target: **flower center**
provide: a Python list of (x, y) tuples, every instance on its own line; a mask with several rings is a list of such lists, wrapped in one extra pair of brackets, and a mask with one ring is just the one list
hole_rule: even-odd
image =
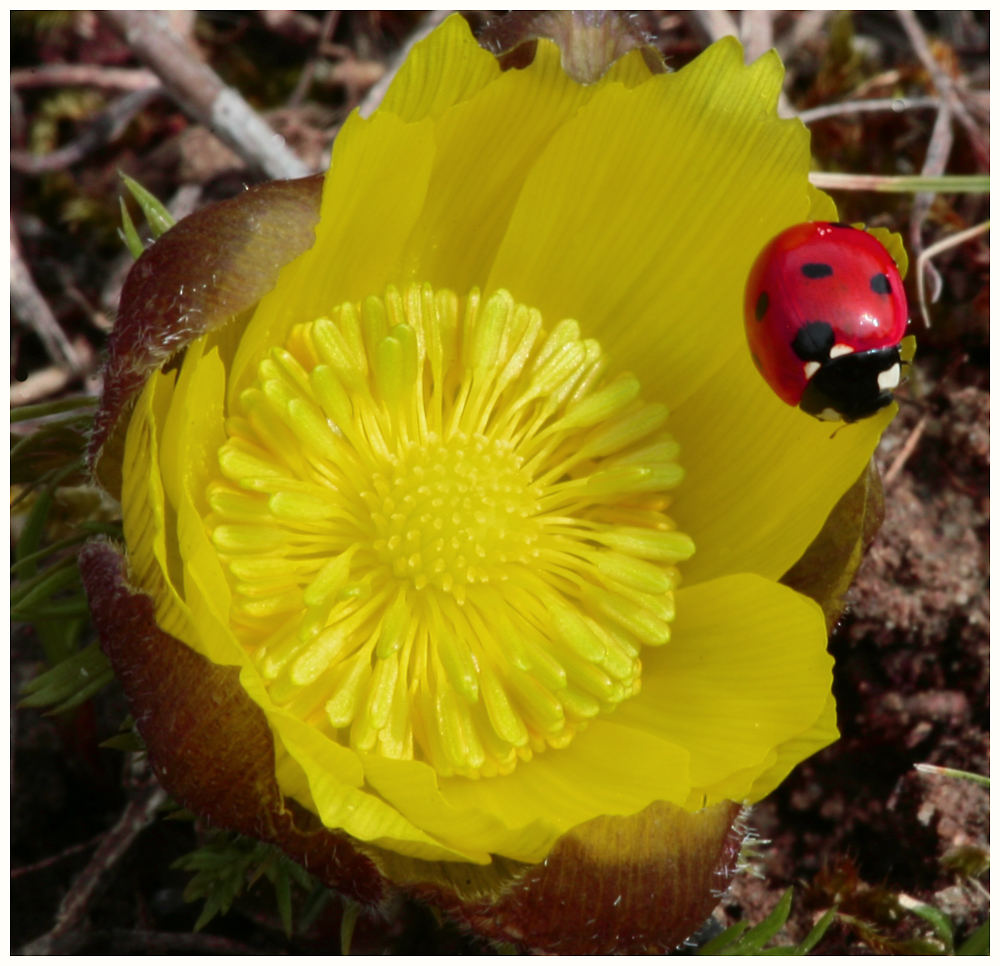
[(360, 752), (427, 762), (443, 775), (485, 776), (506, 773), (538, 751), (563, 746), (594, 716), (610, 711), (640, 688), (640, 647), (668, 641), (678, 563), (695, 549), (665, 514), (671, 488), (682, 479), (663, 406), (643, 403), (633, 376), (606, 377), (607, 361), (596, 342), (581, 338), (578, 323), (565, 319), (546, 334), (541, 316), (501, 291), (484, 300), (414, 285), (401, 294), (394, 289), (293, 329), (285, 345), (271, 349), (229, 418), (219, 456), (220, 477), (208, 487), (210, 535), (232, 581), (234, 629), (278, 705)]
[(446, 442), (432, 439), (401, 454), (397, 465), (373, 478), (373, 490), (366, 496), (373, 524), (373, 545), (384, 565), (398, 578), (407, 578), (416, 591), (430, 586), (464, 604), (469, 585), (508, 580), (511, 562), (529, 564), (539, 537), (539, 495), (510, 441), (456, 433)]

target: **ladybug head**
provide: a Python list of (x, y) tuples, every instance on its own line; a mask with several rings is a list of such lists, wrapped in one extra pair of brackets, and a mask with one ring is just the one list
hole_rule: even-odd
[(896, 345), (883, 348), (837, 355), (823, 362), (808, 381), (799, 404), (802, 410), (821, 419), (840, 420), (850, 423), (869, 417), (890, 404), (893, 398), (892, 392), (899, 384), (901, 373), (900, 347)]

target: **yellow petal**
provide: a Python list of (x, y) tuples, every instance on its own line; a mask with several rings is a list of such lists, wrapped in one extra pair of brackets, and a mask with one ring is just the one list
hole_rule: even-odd
[(393, 283), (397, 283), (404, 271), (403, 250), (423, 205), (435, 155), (431, 121), (408, 124), (389, 114), (378, 113), (368, 122), (352, 114), (336, 141), (324, 190), (321, 214), (314, 247), (284, 268), (274, 289), (262, 299), (241, 340), (231, 372), (228, 401), (230, 408), (246, 386), (264, 352), (285, 342), (285, 334), (292, 324), (321, 317), (342, 301), (359, 301)]
[(431, 860), (485, 862), (490, 861), (487, 855), (464, 846), (454, 848), (437, 840), (431, 831), (416, 826), (380, 797), (369, 792), (362, 786), (363, 772), (356, 753), (322, 736), (315, 728), (273, 706), (253, 672), (245, 668), (240, 680), (251, 695), (262, 707), (276, 736), (280, 755), (289, 755), (300, 767), (282, 771), (285, 780), (294, 774), (305, 780), (306, 787), (283, 787), (283, 792), (311, 806), (327, 827), (342, 829), (356, 838), (412, 857)]
[[(713, 791), (712, 801), (725, 797), (738, 801), (749, 796), (754, 783), (782, 767), (775, 764), (778, 749), (786, 745), (805, 757), (835, 738), (836, 732), (812, 730), (822, 714), (830, 695), (832, 660), (826, 651), (826, 630), (822, 611), (814, 602), (785, 587), (750, 574), (741, 574), (678, 590), (674, 635), (669, 647), (644, 651), (643, 692), (616, 710), (615, 721), (678, 743), (690, 753), (692, 786)], [(789, 754), (780, 756), (786, 771), (792, 766)]]
[(453, 14), (427, 38), (413, 47), (391, 84), (379, 108), (380, 112), (394, 113), (408, 122), (439, 114), (473, 95), (501, 74), (497, 58), (480, 47), (473, 36), (466, 20), (459, 14)]
[(598, 815), (631, 815), (657, 799), (683, 803), (690, 793), (688, 755), (682, 748), (661, 737), (598, 720), (576, 737), (568, 749), (547, 751), (518, 766), (512, 774), (483, 781), (454, 778), (435, 781), (431, 770), (419, 762), (396, 763), (366, 758), (366, 777), (370, 783), (416, 825), (448, 841), (478, 848), (523, 861), (539, 861), (563, 832)]
[(810, 202), (806, 180), (809, 163), (808, 134), (799, 122), (778, 120), (772, 111), (783, 73), (776, 57), (770, 54), (748, 68), (742, 65), (742, 50), (734, 40), (718, 42), (680, 73), (655, 76), (633, 91), (608, 84), (558, 132), (528, 176), (486, 287), (502, 285), (549, 317), (576, 317), (586, 334), (599, 338), (619, 365), (637, 372), (645, 389), (673, 407), (718, 369), (743, 343), (742, 303), (744, 278), (758, 251), (783, 225), (806, 218)]
[(182, 565), (173, 539), (167, 527), (169, 513), (162, 479), (152, 468), (159, 466), (159, 435), (169, 407), (176, 373), (156, 373), (150, 378), (136, 402), (126, 435), (124, 466), (141, 470), (124, 474), (122, 498), (124, 539), (129, 550), (129, 581), (154, 600), (157, 625), (167, 633), (187, 642), (197, 638), (189, 609), (182, 597)]
[(680, 443), (686, 478), (671, 511), (698, 547), (695, 555), (683, 570), (686, 584), (728, 573), (751, 571), (777, 580), (798, 560), (819, 531), (836, 502), (860, 475), (897, 408), (893, 406), (871, 418), (849, 425), (825, 423), (783, 403), (762, 380), (745, 351), (734, 356), (714, 378), (683, 403), (671, 416), (670, 428)]
[[(837, 725), (836, 703), (831, 692), (819, 717), (811, 727), (796, 737), (779, 745), (775, 752), (775, 761), (770, 767), (755, 778), (746, 797), (752, 801), (759, 801), (775, 789), (798, 763), (835, 741), (839, 736)], [(720, 789), (717, 793), (721, 796), (725, 793)]]
[(437, 159), (422, 213), (408, 244), (407, 266), (413, 265), (416, 278), (461, 291), (481, 284), (503, 238), (522, 187), (523, 176), (542, 153), (555, 132), (598, 92), (596, 88), (583, 87), (573, 82), (561, 71), (557, 47), (541, 43), (536, 59), (529, 69), (508, 71), (474, 97), (449, 110), (435, 125)]

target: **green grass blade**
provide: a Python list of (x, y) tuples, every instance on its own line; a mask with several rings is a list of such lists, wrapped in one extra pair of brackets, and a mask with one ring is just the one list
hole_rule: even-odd
[(138, 259), (143, 254), (145, 247), (137, 231), (129, 213), (124, 198), (119, 198), (122, 223), (119, 235), (134, 259)]
[(736, 941), (749, 927), (749, 923), (741, 921), (729, 927), (698, 949), (697, 955), (718, 955)]
[(91, 408), (97, 405), (97, 398), (90, 396), (73, 396), (54, 401), (17, 407), (10, 410), (9, 423), (13, 424), (34, 419), (39, 419), (56, 414), (86, 407)]
[(989, 921), (988, 919), (976, 930), (960, 945), (956, 951), (955, 955), (968, 955), (985, 956), (989, 955)]
[(833, 907), (826, 912), (816, 923), (805, 938), (795, 948), (795, 955), (807, 955), (822, 939), (836, 918), (837, 908)]
[(175, 220), (166, 207), (155, 196), (136, 181), (120, 171), (119, 173), (123, 181), (142, 211), (153, 234), (154, 238), (158, 238), (175, 224)]

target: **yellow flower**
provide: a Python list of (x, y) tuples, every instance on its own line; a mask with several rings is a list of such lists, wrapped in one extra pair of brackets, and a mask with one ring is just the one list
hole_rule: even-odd
[(677, 74), (652, 74), (637, 51), (619, 60), (599, 82), (583, 86), (562, 72), (557, 47), (543, 40), (528, 68), (504, 72), (455, 16), (414, 50), (373, 118), (351, 117), (337, 139), (312, 243), (248, 311), (180, 320), (196, 336), (169, 365), (145, 374), (156, 353), (133, 365), (108, 419), (145, 377), (124, 429), (124, 453), (106, 445), (97, 470), (120, 482), (130, 586), (151, 597), (157, 627), (215, 666), (237, 669), (240, 687), (266, 719), (279, 793), (357, 843), (399, 882), (458, 875), (427, 870), (540, 862), (571, 829), (664, 802), (684, 812), (762, 798), (801, 760), (837, 737), (821, 606), (778, 582), (809, 547), (843, 493), (861, 476), (890, 412), (837, 432), (778, 401), (756, 374), (742, 338), (742, 286), (760, 247), (789, 223), (836, 217), (831, 200), (809, 187), (806, 129), (774, 115), (782, 68), (773, 54), (746, 68), (736, 41), (721, 41)]

